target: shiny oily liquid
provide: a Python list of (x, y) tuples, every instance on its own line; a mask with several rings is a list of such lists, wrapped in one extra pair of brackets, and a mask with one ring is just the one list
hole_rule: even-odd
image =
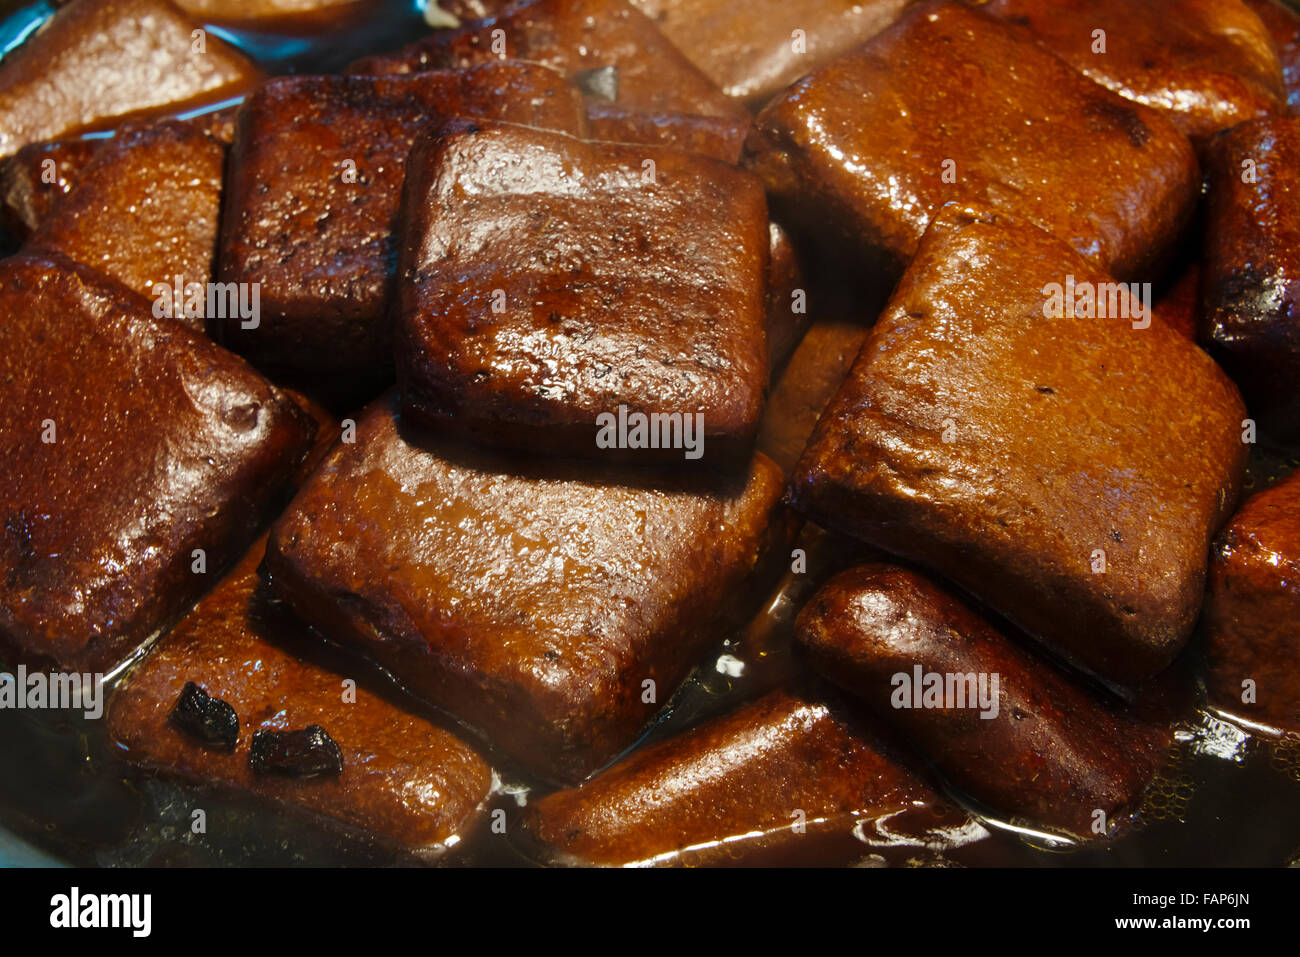
[[(85, 720), (79, 712), (35, 712), (0, 710), (0, 826), (59, 860), (80, 865), (367, 865), (410, 862), (361, 836), (245, 798), (184, 785), (132, 769), (117, 758), (102, 721)], [(1138, 814), (1113, 838), (1081, 849), (1057, 843), (1013, 823), (981, 815), (986, 834), (957, 846), (892, 848), (868, 845), (853, 833), (853, 822), (815, 841), (825, 860), (849, 860), (863, 865), (980, 866), (1300, 866), (1300, 734), (1275, 741), (1257, 738), (1225, 719), (1189, 705), (1163, 771), (1151, 787)], [(844, 547), (814, 535), (808, 540), (809, 574), (787, 577), (749, 626), (722, 643), (682, 687), (640, 744), (667, 737), (727, 711), (800, 673), (800, 663), (792, 654), (794, 617), (817, 581), (846, 564)], [(275, 73), (333, 72), (361, 55), (395, 49), (427, 32), (415, 1), (365, 0), (335, 25), (307, 35), (289, 24), (247, 32), (215, 24), (211, 27)], [(526, 781), (502, 784), (492, 802), (507, 811), (504, 835), (483, 827), (446, 863), (457, 866), (526, 866), (532, 863), (526, 843), (517, 840), (517, 810), (531, 793)], [(0, 3), (0, 52), (9, 50), (53, 13), (52, 5)], [(1295, 450), (1259, 448), (1253, 457), (1247, 493), (1271, 485), (1298, 465)], [(788, 856), (764, 863), (817, 864), (820, 854), (795, 848)], [(206, 815), (206, 833), (192, 833), (192, 812), (201, 807)]]

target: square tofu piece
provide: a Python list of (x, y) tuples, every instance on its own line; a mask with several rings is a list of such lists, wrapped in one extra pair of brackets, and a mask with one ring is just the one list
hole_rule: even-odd
[(398, 52), (366, 58), (349, 66), (350, 73), (381, 74), (464, 67), (508, 58), (542, 63), (574, 79), (598, 100), (607, 100), (629, 109), (656, 112), (671, 111), (712, 115), (744, 115), (744, 108), (723, 93), (668, 40), (646, 16), (622, 0), (537, 0), (513, 5), (499, 15), (464, 24), (458, 29), (437, 31)]
[(395, 232), (407, 155), (420, 128), (459, 116), (488, 117), (581, 133), (583, 120), (581, 98), (559, 74), (535, 64), (494, 63), (466, 71), (433, 71), (415, 76), (310, 76), (277, 78), (261, 86), (244, 105), (233, 145), (218, 270), (222, 281), (260, 284), (260, 324), (250, 328), (237, 316), (220, 323), (217, 334), (224, 344), (296, 385), (315, 386), (336, 378), (361, 387), (379, 388), (392, 377), (391, 342), (385, 313), (397, 255)]
[(894, 276), (907, 264), (934, 213), (946, 202), (980, 203), (1009, 211), (1058, 236), (1099, 267), (1122, 279), (1143, 275), (1180, 233), (1197, 199), (1199, 180), (1195, 151), (1167, 119), (1092, 82), (1013, 28), (960, 3), (926, 2), (909, 8), (897, 23), (862, 46), (795, 84), (761, 112), (747, 147), (747, 161), (766, 181), (776, 208), (815, 233), (831, 233), (860, 251), (884, 274)]
[(1207, 689), (1210, 702), (1225, 711), (1281, 732), (1300, 733), (1300, 558), (1300, 474), (1295, 474), (1281, 483), (1250, 498), (1221, 533), (1211, 554), (1209, 589), (1204, 614)]
[(711, 642), (772, 539), (785, 540), (787, 520), (771, 516), (784, 488), (780, 471), (761, 455), (737, 475), (646, 476), (557, 461), (540, 467), (411, 435), (389, 396), (374, 403), (357, 422), (355, 443), (338, 443), (272, 530), (265, 563), (274, 593), (327, 637), (378, 662), (411, 692), (475, 728), (498, 751), (545, 780), (579, 781), (631, 744)]
[(205, 323), (202, 314), (186, 316), (182, 293), (197, 283), (204, 288), (204, 310), (217, 242), (226, 149), (221, 143), (192, 124), (169, 121), (119, 134), (103, 143), (87, 166), (77, 174), (77, 185), (50, 213), (28, 240), (28, 248), (60, 253), (89, 266), (159, 303), (161, 312), (202, 331)]
[(1208, 200), (1204, 234), (1205, 252), (1201, 283), (1200, 335), (1203, 342), (1239, 384), (1253, 412), (1267, 429), (1288, 440), (1300, 437), (1300, 117), (1280, 117), (1240, 125), (1214, 138), (1207, 151)]
[(1239, 0), (1036, 0), (988, 0), (981, 8), (1005, 21), (1026, 27), (1039, 42), (1087, 76), (1128, 99), (1161, 111), (1186, 135), (1198, 141), (1234, 124), (1278, 112), (1285, 104), (1281, 67), (1266, 26)]
[(195, 38), (199, 26), (166, 0), (74, 0), (58, 10), (43, 28), (0, 62), (0, 156), (8, 156), (27, 144), (112, 125), (117, 118), (147, 110), (177, 113), (196, 104), (238, 97), (260, 77), (260, 72), (243, 54), (208, 31)]
[[(655, 147), (583, 142), (563, 135), (498, 124), (478, 124), (424, 137), (412, 152), (406, 189), (402, 268), (396, 315), (397, 361), (405, 411), (425, 423), (505, 446), (586, 456), (673, 460), (749, 455), (767, 381), (765, 274), (770, 238), (763, 186), (753, 175), (713, 158)], [(693, 450), (671, 441), (647, 447), (599, 442), (605, 416), (681, 416), (704, 434), (704, 446)]]
[(116, 666), (210, 586), (212, 576), (242, 553), (309, 445), (314, 430), (310, 418), (239, 359), (171, 319), (154, 319), (147, 300), (67, 259), (22, 255), (0, 263), (0, 457), (6, 464), (0, 475), (0, 657), (79, 671), (106, 672)]
[(1242, 402), (1236, 389), (1210, 358), (1168, 325), (1139, 310), (1127, 285), (1116, 284), (1061, 242), (1002, 213), (947, 207), (937, 218), (845, 382), (822, 416), (792, 480), (796, 503), (823, 527), (848, 532), (946, 575), (1064, 656), (1116, 682), (1135, 683), (1166, 667), (1187, 641), (1201, 606), (1209, 541), (1233, 507), (1246, 460)]
[[(205, 786), (216, 785), (324, 818), (340, 827), (373, 836), (425, 858), (435, 857), (461, 842), (481, 812), (491, 786), (491, 769), (454, 734), (391, 705), (362, 683), (353, 702), (344, 700), (343, 683), (348, 671), (336, 673), (295, 653), (309, 642), (260, 593), (258, 567), (265, 548), (261, 538), (230, 573), (132, 670), (125, 685), (114, 693), (109, 712), (109, 735), (125, 761)], [(291, 731), (318, 724), (340, 746), (343, 767), (340, 775), (301, 779), (251, 770), (249, 744), (256, 730)], [(170, 719), (188, 682), (233, 708), (239, 724), (235, 747), (213, 746)]]

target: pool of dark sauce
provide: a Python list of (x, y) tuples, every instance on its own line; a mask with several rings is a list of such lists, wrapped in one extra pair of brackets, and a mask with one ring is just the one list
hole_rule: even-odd
[[(133, 770), (116, 758), (101, 721), (86, 720), (78, 713), (40, 713), (0, 710), (0, 827), (51, 862), (87, 865), (360, 865), (412, 863), (397, 852), (315, 820), (239, 797), (179, 784)], [(951, 795), (979, 817), (980, 824), (956, 841), (894, 847), (856, 835), (853, 821), (838, 822), (801, 849), (764, 862), (802, 864), (821, 861), (932, 866), (1300, 865), (1300, 734), (1270, 741), (1204, 709), (1196, 680), (1199, 641), (1195, 640), (1177, 667), (1185, 698), (1166, 765), (1133, 820), (1124, 823), (1114, 838), (1078, 848), (987, 814), (960, 795)], [(676, 734), (803, 675), (803, 665), (792, 649), (793, 618), (819, 582), (867, 552), (810, 526), (798, 543), (809, 555), (806, 573), (785, 575), (771, 590), (755, 597), (753, 619), (716, 647), (679, 690), (638, 746)], [(214, 22), (208, 28), (243, 49), (270, 73), (333, 72), (364, 54), (395, 49), (428, 31), (415, 0), (362, 0), (343, 13), (316, 19), (293, 18), (251, 30)], [(513, 866), (535, 864), (532, 850), (518, 836), (516, 812), (538, 790), (506, 767), (492, 804), (505, 809), (510, 823), (503, 835), (482, 829), (445, 863), (455, 866)], [(0, 3), (0, 55), (16, 46), (54, 12), (53, 3)], [(1246, 494), (1272, 485), (1300, 465), (1300, 451), (1261, 444), (1254, 449)], [(191, 834), (191, 811), (200, 806), (207, 812), (207, 834)], [(320, 646), (301, 650), (329, 665), (337, 653)], [(385, 691), (402, 705), (446, 722), (395, 691)], [(380, 675), (363, 679), (376, 691), (387, 688)]]

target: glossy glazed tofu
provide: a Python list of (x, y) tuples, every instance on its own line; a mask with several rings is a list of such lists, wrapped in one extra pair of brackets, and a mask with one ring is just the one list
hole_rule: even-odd
[(111, 126), (115, 120), (143, 111), (176, 112), (203, 102), (215, 102), (242, 94), (260, 75), (249, 59), (223, 41), (200, 28), (166, 0), (75, 0), (60, 9), (43, 29), (0, 62), (0, 156), (9, 156), (28, 143), (59, 138), (74, 132)]
[(735, 116), (715, 116), (669, 112), (655, 113), (629, 109), (605, 102), (597, 102), (587, 106), (588, 136), (591, 140), (665, 146), (709, 156), (733, 164), (739, 163), (744, 140), (749, 130), (749, 119)]
[[(63, 200), (54, 205), (27, 242), (28, 249), (60, 253), (117, 280), (160, 306), (160, 313), (203, 331), (219, 225), (226, 146), (195, 126), (169, 120), (140, 129), (123, 132), (106, 141), (76, 176), (76, 185)], [(185, 309), (185, 291), (202, 286), (203, 310)]]
[(1211, 553), (1209, 588), (1204, 613), (1206, 640), (1206, 683), (1211, 703), (1227, 712), (1280, 732), (1300, 732), (1300, 677), (1295, 666), (1300, 650), (1300, 487), (1300, 475), (1296, 475), (1250, 498), (1221, 533)]
[(798, 616), (797, 637), (820, 674), (852, 693), (914, 748), (931, 759), (951, 783), (985, 805), (1020, 822), (1060, 830), (1079, 838), (1111, 835), (1117, 822), (1138, 809), (1143, 791), (1158, 768), (1171, 735), (1139, 724), (1079, 685), (1045, 659), (1028, 654), (971, 609), (922, 576), (891, 564), (871, 564), (844, 571), (824, 586)]
[(1070, 659), (1115, 682), (1135, 683), (1167, 667), (1189, 637), (1201, 603), (1209, 541), (1234, 507), (1249, 446), (1243, 440), (1244, 407), (1235, 387), (1208, 356), (1163, 322), (1152, 321), (1128, 287), (1118, 287), (1059, 240), (1001, 213), (948, 207), (936, 220), (883, 315), (871, 331), (848, 378), (820, 420), (792, 481), (794, 499), (811, 519), (937, 570)]
[(946, 201), (975, 202), (1009, 210), (1063, 239), (1099, 267), (1122, 279), (1147, 275), (1182, 229), (1196, 201), (1199, 180), (1194, 149), (1166, 118), (1094, 84), (1010, 26), (959, 3), (924, 3), (909, 8), (895, 25), (791, 87), (762, 110), (747, 146), (747, 164), (765, 180), (775, 211), (826, 241), (834, 239), (857, 256), (856, 269), (873, 264), (880, 273), (895, 277), (908, 262), (933, 215)]
[(694, 64), (727, 94), (755, 105), (828, 61), (858, 45), (888, 26), (902, 12), (907, 0), (751, 0), (741, 4), (728, 0), (632, 0)]
[(107, 672), (187, 608), (225, 564), (241, 555), (308, 448), (314, 430), (308, 417), (243, 362), (171, 319), (155, 319), (147, 299), (64, 258), (17, 256), (0, 264), (0, 360), (4, 395), (0, 407), (0, 452), (7, 464), (0, 476), (0, 654), (8, 661), (35, 661), (77, 671)]
[(65, 139), (28, 145), (0, 161), (0, 214), (5, 229), (18, 239), (25, 239), (73, 189), (81, 172), (91, 160), (104, 141), (96, 139)]
[(1256, 13), (1270, 33), (1283, 70), (1283, 78), (1290, 114), (1300, 113), (1300, 14), (1281, 0), (1246, 0), (1247, 5)]
[[(332, 671), (298, 655), (303, 637), (258, 591), (265, 538), (258, 540), (237, 566), (174, 627), (113, 695), (109, 712), (109, 735), (124, 761), (204, 786), (225, 788), (324, 818), (342, 828), (372, 836), (427, 859), (437, 857), (464, 841), (480, 816), (492, 783), (492, 771), (472, 749), (450, 732), (393, 706), (367, 686), (345, 687), (348, 671)], [(305, 779), (256, 771), (250, 765), (250, 742), (256, 731), (294, 731), (314, 725), (322, 727), (342, 752), (342, 773)], [(235, 746), (213, 745), (172, 717), (186, 685), (191, 682), (232, 708), (239, 723)]]
[(491, 64), (464, 71), (433, 71), (414, 76), (313, 76), (278, 78), (263, 85), (245, 103), (232, 152), (219, 266), (221, 281), (260, 284), (261, 323), (250, 329), (237, 317), (220, 324), (217, 333), (225, 345), (295, 384), (366, 398), (392, 378), (392, 362), (387, 310), (397, 255), (396, 229), (407, 155), (420, 128), (458, 116), (479, 116), (582, 132), (582, 101), (561, 76), (542, 66), (516, 63)]
[[(406, 181), (403, 250), (395, 320), (396, 356), (404, 413), (423, 423), (503, 447), (636, 462), (749, 458), (768, 375), (765, 280), (770, 238), (763, 187), (753, 175), (709, 157), (654, 147), (593, 143), (516, 126), (478, 123), (422, 138), (412, 152)], [(643, 418), (654, 436), (610, 443), (609, 416), (631, 429)]]
[(1243, 124), (1217, 137), (1210, 145), (1207, 164), (1209, 184), (1201, 292), (1200, 338), (1239, 384), (1253, 412), (1267, 428), (1286, 438), (1300, 436), (1300, 245), (1300, 118), (1286, 117)]
[(694, 866), (850, 862), (866, 854), (879, 825), (895, 853), (936, 842), (944, 830), (955, 836), (971, 826), (968, 817), (941, 797), (924, 779), (897, 761), (850, 715), (815, 695), (774, 691), (734, 712), (640, 750), (578, 788), (554, 793), (528, 804), (525, 819), (528, 835), (548, 863), (592, 866)]
[(1199, 141), (1222, 129), (1283, 110), (1286, 102), (1280, 63), (1266, 26), (1239, 0), (1049, 0), (989, 0), (977, 4), (985, 11), (1029, 30), (1038, 41), (1090, 78), (1126, 98), (1163, 112), (1186, 135)]
[(747, 472), (729, 476), (631, 475), (564, 461), (548, 467), (443, 444), (400, 432), (392, 396), (372, 404), (357, 423), (355, 442), (338, 444), (272, 530), (266, 563), (274, 593), (328, 638), (376, 660), (410, 691), (477, 729), (497, 751), (543, 779), (575, 783), (619, 753), (657, 712), (719, 630), (719, 618), (742, 602), (742, 589), (773, 541), (784, 540), (789, 522), (771, 515), (784, 490), (780, 472), (760, 456)]
[(367, 74), (406, 73), (420, 70), (459, 68), (505, 59), (527, 60), (549, 66), (590, 89), (597, 101), (608, 101), (632, 110), (742, 116), (744, 109), (724, 94), (657, 30), (649, 19), (622, 0), (537, 0), (513, 5), (498, 16), (466, 23), (456, 30), (437, 31), (396, 53), (369, 57), (350, 65), (349, 72)]

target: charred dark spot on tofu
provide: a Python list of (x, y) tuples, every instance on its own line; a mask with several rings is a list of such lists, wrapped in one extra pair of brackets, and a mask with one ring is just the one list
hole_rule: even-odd
[(171, 722), (193, 739), (206, 745), (232, 750), (238, 741), (239, 727), (238, 716), (230, 705), (221, 699), (210, 696), (200, 685), (192, 681), (185, 685), (170, 715)]
[(343, 769), (343, 756), (340, 747), (320, 725), (311, 725), (304, 729), (289, 731), (258, 730), (253, 736), (250, 752), (250, 766), (254, 772), (261, 774), (271, 773), (296, 778), (309, 778), (340, 775)]
[(1135, 109), (1113, 100), (1099, 97), (1089, 102), (1086, 107), (1088, 125), (1092, 130), (1099, 132), (1118, 127), (1126, 134), (1132, 146), (1139, 149), (1143, 148), (1152, 136), (1151, 131)]

